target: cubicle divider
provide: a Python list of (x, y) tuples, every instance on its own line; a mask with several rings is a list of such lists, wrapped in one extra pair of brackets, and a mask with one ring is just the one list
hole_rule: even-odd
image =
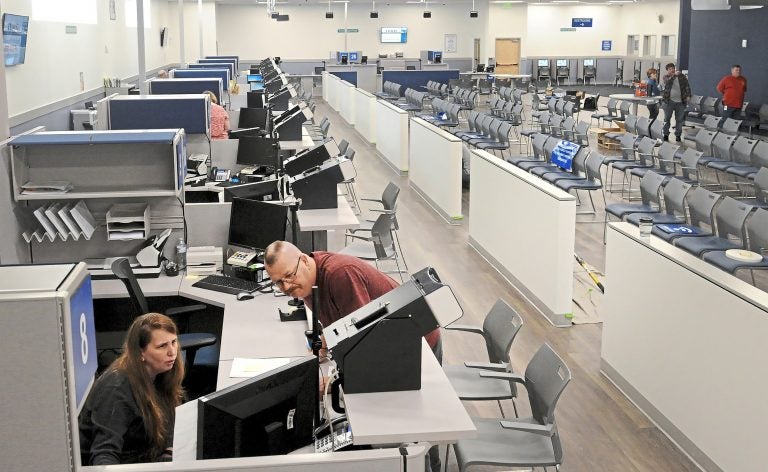
[(403, 86), (403, 92), (407, 87), (419, 91), (425, 91), (428, 81), (435, 81), (446, 84), (453, 79), (459, 79), (461, 72), (457, 69), (450, 69), (448, 70), (427, 70), (421, 71), (417, 70), (409, 71), (391, 71), (383, 70), (382, 77), (383, 82), (389, 81), (397, 83)]
[(172, 69), (171, 74), (172, 78), (218, 78), (222, 80), (222, 85), (225, 92), (229, 92), (229, 84), (230, 78), (229, 69), (213, 69), (203, 68), (201, 69)]
[(353, 85), (357, 86), (357, 71), (333, 71), (329, 73), (339, 78), (344, 81), (348, 82)]
[(133, 130), (183, 128), (187, 135), (194, 134), (203, 134), (210, 135), (210, 98), (204, 94), (188, 94), (182, 95), (116, 96), (107, 102), (109, 110), (109, 129), (116, 130)]
[(149, 93), (154, 95), (200, 94), (208, 91), (213, 92), (219, 104), (225, 103), (222, 101), (223, 95), (223, 85), (220, 78), (171, 78), (167, 79), (152, 79), (147, 82)]
[(459, 224), (463, 218), (462, 209), (462, 141), (454, 135), (419, 118), (410, 118), (409, 180), (411, 187), (441, 216), (450, 224)]
[(339, 111), (341, 115), (347, 122), (349, 124), (354, 126), (356, 123), (356, 116), (355, 101), (354, 99), (356, 86), (344, 80), (339, 83), (339, 100), (338, 100), (340, 107)]
[(376, 108), (377, 98), (372, 94), (359, 88), (355, 88), (353, 94), (353, 98), (355, 110), (355, 128), (370, 144), (376, 144)]
[(188, 70), (200, 70), (204, 69), (208, 70), (213, 69), (225, 69), (229, 71), (229, 80), (236, 78), (236, 72), (235, 68), (234, 63), (197, 63), (195, 64), (188, 64), (187, 67)]
[(761, 437), (768, 422), (768, 404), (765, 400), (768, 380), (764, 374), (768, 348), (764, 338), (768, 327), (768, 294), (761, 290), (656, 237), (640, 237), (638, 228), (627, 223), (611, 223), (607, 229), (606, 274), (609, 281), (604, 301), (601, 361), (601, 371), (667, 435), (706, 471), (756, 470), (765, 469), (764, 453), (753, 439)]
[(555, 327), (571, 326), (576, 210), (576, 198), (541, 179), (484, 151), (474, 150), (471, 154), (469, 244), (518, 289)]
[(384, 100), (377, 100), (376, 111), (376, 141), (377, 150), (384, 160), (390, 167), (401, 175), (407, 174), (409, 169), (409, 141), (408, 122), (409, 116), (408, 112)]

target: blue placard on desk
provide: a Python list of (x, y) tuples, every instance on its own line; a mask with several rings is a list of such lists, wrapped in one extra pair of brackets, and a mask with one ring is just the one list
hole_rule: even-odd
[(603, 40), (601, 44), (602, 50), (603, 51), (611, 51), (612, 49), (612, 40)]
[(592, 27), (593, 25), (593, 18), (572, 18), (572, 27)]
[(690, 235), (694, 235), (699, 234), (702, 232), (700, 228), (695, 226), (674, 224), (660, 224), (656, 226), (663, 231), (670, 234)]
[(568, 171), (572, 170), (572, 163), (574, 158), (580, 149), (580, 145), (566, 140), (560, 140), (554, 149), (552, 150), (550, 159), (552, 163), (565, 170)]
[(75, 389), (75, 406), (79, 409), (85, 399), (88, 388), (93, 380), (97, 369), (97, 356), (93, 304), (91, 280), (88, 275), (69, 299), (69, 303), (71, 330), (70, 348), (72, 353)]

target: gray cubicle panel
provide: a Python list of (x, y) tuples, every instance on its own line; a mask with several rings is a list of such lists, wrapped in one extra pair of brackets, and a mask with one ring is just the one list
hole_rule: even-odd
[[(169, 72), (172, 78), (221, 78), (225, 93), (229, 91), (229, 85), (231, 78), (230, 69), (215, 68), (216, 64), (198, 64), (199, 68), (173, 69)], [(211, 67), (204, 67), (206, 66), (213, 66)]]
[(187, 204), (185, 207), (185, 213), (188, 235), (188, 244), (190, 247), (195, 246), (212, 246), (226, 248), (228, 243), (228, 236), (230, 221), (231, 203), (201, 203)]
[(615, 58), (596, 58), (596, 77), (595, 82), (599, 84), (613, 84), (615, 79), (617, 65), (619, 60)]
[(324, 68), (327, 62), (323, 60), (301, 59), (297, 59), (295, 60), (283, 60), (280, 65), (280, 67), (284, 73), (294, 75), (308, 75), (315, 74), (315, 68), (319, 67)]
[(457, 69), (461, 71), (472, 71), (473, 67), (473, 58), (447, 57), (443, 56), (442, 61), (443, 63), (448, 65), (448, 68), (453, 69)]
[[(14, 214), (15, 203), (12, 198), (13, 192), (11, 170), (11, 152), (7, 140), (0, 143), (0, 159), (3, 163), (0, 167), (0, 219), (3, 223), (3, 233), (4, 237), (0, 238), (0, 264), (7, 264), (30, 263), (30, 258), (29, 246), (20, 235), (24, 229)], [(39, 131), (43, 128), (36, 128), (23, 134)]]

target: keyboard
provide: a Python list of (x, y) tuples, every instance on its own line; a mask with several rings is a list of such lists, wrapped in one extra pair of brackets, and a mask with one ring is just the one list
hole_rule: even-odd
[(219, 275), (209, 275), (193, 284), (193, 287), (201, 288), (224, 293), (235, 294), (243, 292), (247, 292), (251, 293), (257, 290), (264, 288), (264, 285), (257, 282), (242, 279), (238, 278)]

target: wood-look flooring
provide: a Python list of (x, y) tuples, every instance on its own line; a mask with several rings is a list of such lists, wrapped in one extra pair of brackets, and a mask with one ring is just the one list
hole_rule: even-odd
[[(567, 328), (555, 328), (540, 314), (481, 257), (468, 244), (468, 191), (463, 192), (465, 222), (459, 226), (449, 226), (409, 187), (408, 178), (395, 174), (370, 145), (330, 107), (318, 99), (316, 121), (327, 115), (331, 121), (330, 134), (337, 140), (346, 139), (355, 151), (358, 196), (378, 198), (388, 182), (393, 180), (401, 189), (398, 205), (401, 243), (409, 267), (412, 271), (428, 266), (434, 267), (444, 282), (450, 285), (464, 309), (463, 323), (480, 325), (489, 309), (498, 298), (504, 299), (522, 315), (525, 323), (512, 347), (513, 367), (521, 373), (541, 343), (549, 343), (571, 369), (573, 378), (559, 401), (556, 416), (565, 451), (562, 471), (698, 471), (698, 467), (682, 452), (611, 383), (599, 373), (601, 334), (601, 324), (580, 325)], [(486, 360), (484, 343), (477, 335), (449, 332), (444, 334), (444, 364), (458, 364), (466, 360)], [(604, 266), (604, 248), (602, 242), (602, 224), (579, 224), (577, 228), (577, 250), (588, 262), (602, 270)], [(472, 416), (498, 417), (500, 411), (494, 402), (464, 403)], [(339, 250), (344, 244), (343, 233), (329, 234), (329, 250)], [(516, 403), (522, 417), (529, 413), (528, 401), (524, 394)], [(448, 471), (457, 471), (455, 458), (451, 452)], [(505, 412), (511, 415), (512, 403), (504, 402)], [(487, 470), (479, 466), (472, 470)]]

